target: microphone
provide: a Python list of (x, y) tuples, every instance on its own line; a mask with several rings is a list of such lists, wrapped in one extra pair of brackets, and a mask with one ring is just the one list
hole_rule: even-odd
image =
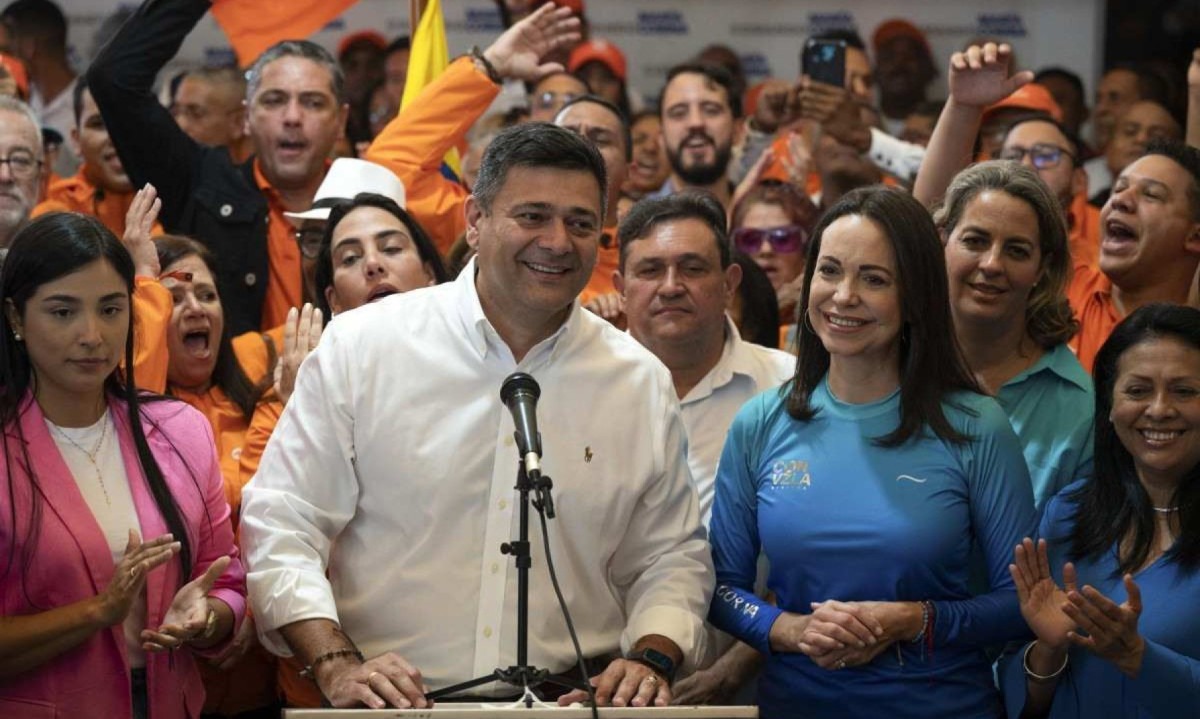
[(503, 383), (500, 392), (501, 399), (512, 415), (515, 427), (514, 437), (527, 475), (531, 481), (540, 478), (541, 443), (536, 420), (536, 404), (540, 394), (540, 388), (536, 380), (529, 374), (517, 372), (507, 377)]

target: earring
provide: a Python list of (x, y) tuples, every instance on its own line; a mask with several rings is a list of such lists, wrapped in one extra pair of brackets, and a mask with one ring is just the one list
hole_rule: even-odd
[(23, 340), (21, 335), (18, 331), (14, 330), (13, 332), (13, 336), (16, 342), (22, 342)]

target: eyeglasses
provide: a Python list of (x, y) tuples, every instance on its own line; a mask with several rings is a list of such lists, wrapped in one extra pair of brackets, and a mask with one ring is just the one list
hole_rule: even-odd
[(325, 233), (325, 229), (321, 227), (309, 227), (300, 229), (295, 231), (295, 236), (297, 241), (302, 255), (307, 259), (313, 260), (318, 258)]
[(562, 93), (551, 91), (545, 91), (532, 97), (532, 104), (534, 108), (542, 110), (548, 110), (568, 103), (580, 96), (578, 93)]
[(806, 248), (809, 239), (807, 229), (797, 225), (789, 225), (769, 229), (739, 228), (733, 232), (732, 239), (736, 248), (744, 254), (753, 255), (758, 253), (764, 241), (769, 242), (774, 252), (781, 254), (790, 254), (802, 251)]
[(1013, 147), (1001, 150), (997, 155), (999, 159), (1021, 162), (1028, 154), (1035, 169), (1050, 169), (1058, 166), (1064, 156), (1070, 158), (1073, 164), (1077, 161), (1075, 155), (1063, 148), (1054, 145), (1043, 143), (1037, 143), (1029, 148)]
[(43, 162), (35, 157), (32, 153), (22, 150), (15, 150), (8, 155), (8, 157), (0, 158), (0, 165), (8, 164), (10, 173), (14, 178), (23, 179), (28, 179), (36, 175)]

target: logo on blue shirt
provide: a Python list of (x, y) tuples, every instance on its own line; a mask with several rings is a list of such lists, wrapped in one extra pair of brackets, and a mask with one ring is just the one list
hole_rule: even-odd
[(770, 482), (773, 488), (779, 488), (798, 487), (806, 489), (811, 485), (811, 480), (807, 461), (799, 460), (779, 460), (772, 465)]

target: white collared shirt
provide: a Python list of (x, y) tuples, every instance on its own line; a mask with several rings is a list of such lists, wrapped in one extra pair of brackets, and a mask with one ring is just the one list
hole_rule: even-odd
[(794, 375), (796, 356), (782, 351), (768, 348), (742, 340), (734, 323), (727, 317), (724, 349), (718, 362), (682, 400), (682, 413), (688, 439), (688, 462), (694, 484), (699, 494), (702, 522), (707, 528), (711, 518), (717, 467), (730, 425), (739, 409), (753, 396), (782, 384)]
[[(473, 260), (455, 282), (394, 296), (338, 317), (302, 366), (295, 389), (252, 482), (244, 490), (241, 530), (248, 568), (249, 592), (264, 645), (278, 654), (289, 653), (277, 629), (308, 617), (335, 619), (368, 657), (392, 650), (412, 662), (435, 690), (515, 663), (517, 571), (499, 547), (517, 535), (515, 479), (518, 459), (511, 416), (498, 399), (501, 382), (514, 371), (530, 372), (541, 386), (538, 414), (545, 472), (553, 479), (557, 517), (548, 524), (556, 568), (585, 656), (625, 649), (644, 634), (661, 634), (677, 642), (690, 666), (705, 649), (703, 624), (714, 584), (709, 550), (687, 468), (684, 429), (669, 372), (646, 349), (575, 303), (565, 324), (517, 363), (479, 306)], [(557, 672), (574, 665), (574, 652), (549, 581), (536, 514), (531, 514), (530, 662)]]

